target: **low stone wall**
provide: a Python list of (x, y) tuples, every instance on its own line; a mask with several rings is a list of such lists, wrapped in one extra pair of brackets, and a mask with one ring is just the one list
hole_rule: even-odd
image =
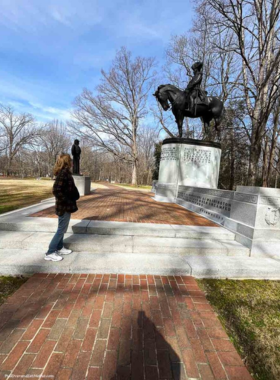
[(232, 191), (195, 187), (179, 185), (177, 189), (169, 184), (162, 184), (156, 183), (156, 200), (170, 202), (172, 197), (174, 202), (184, 207), (189, 210), (197, 213), (228, 229), (236, 234), (236, 240), (251, 249), (251, 255), (276, 255), (280, 250), (280, 189), (238, 186), (236, 191)]

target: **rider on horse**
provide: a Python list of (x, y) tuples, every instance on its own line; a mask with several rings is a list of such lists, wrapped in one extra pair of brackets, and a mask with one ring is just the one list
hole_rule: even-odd
[(206, 101), (206, 96), (205, 92), (200, 89), (200, 87), (202, 80), (202, 75), (203, 77), (202, 71), (203, 63), (201, 62), (196, 62), (191, 67), (194, 73), (194, 75), (185, 90), (187, 101), (188, 108), (185, 110), (192, 112), (195, 101), (198, 97), (204, 102)]

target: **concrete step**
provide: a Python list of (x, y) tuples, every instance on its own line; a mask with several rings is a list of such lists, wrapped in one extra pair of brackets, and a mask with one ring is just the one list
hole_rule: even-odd
[(125, 253), (121, 254), (111, 253), (102, 254), (102, 255), (90, 252), (73, 252), (71, 255), (65, 256), (63, 260), (59, 262), (44, 261), (44, 255), (41, 250), (0, 249), (0, 274), (5, 275), (23, 275), (35, 273), (114, 273), (137, 274), (170, 275), (191, 275), (198, 278), (214, 278), (261, 279), (280, 280), (280, 261), (268, 258), (237, 257), (232, 257), (225, 256), (222, 261), (220, 255), (211, 255), (207, 257), (196, 255), (184, 256), (173, 254), (141, 254), (133, 255)]
[(205, 239), (171, 238), (158, 237), (126, 236), (92, 235), (74, 235), (67, 237), (64, 245), (77, 252), (84, 251), (95, 253), (104, 253), (108, 252), (113, 253), (122, 253), (139, 254), (143, 253), (154, 254), (170, 254), (170, 253), (183, 255), (196, 254), (206, 255), (211, 254), (234, 255), (238, 254), (245, 255), (249, 255), (249, 249), (234, 241), (221, 241)]
[[(221, 227), (214, 227), (192, 226), (161, 224), (141, 223), (116, 222), (81, 220), (77, 220), (71, 219), (67, 233), (82, 234), (107, 235), (132, 236), (158, 237), (173, 238), (200, 239), (227, 240), (235, 240), (235, 234)], [(16, 220), (11, 217), (7, 218), (0, 218), (0, 231), (35, 232), (55, 232), (57, 229), (57, 220), (53, 218), (44, 218), (20, 217)]]
[(70, 255), (64, 256), (64, 260), (57, 262), (45, 261), (43, 251), (35, 250), (21, 250), (17, 249), (9, 250), (0, 249), (0, 274), (9, 275), (40, 273), (117, 273), (140, 274), (175, 275), (191, 275), (191, 269), (184, 257), (172, 254), (160, 256), (156, 254), (144, 254), (135, 255), (132, 260), (131, 254), (121, 254), (109, 253), (100, 255), (90, 252), (74, 252)]
[(226, 240), (234, 240), (235, 236), (233, 233), (225, 229), (218, 227), (204, 227), (196, 226), (174, 225), (143, 223), (110, 222), (100, 221), (91, 221), (87, 227), (87, 234), (104, 235), (140, 236), (151, 237), (178, 238), (195, 239), (199, 239), (203, 238), (219, 240), (219, 239)]
[[(235, 255), (249, 256), (249, 249), (234, 241), (230, 240), (175, 238), (155, 237), (107, 235), (81, 234), (69, 234), (67, 233), (64, 240), (65, 246), (76, 252), (80, 252), (84, 251), (99, 254), (113, 253), (118, 254), (158, 254), (201, 255), (207, 255), (216, 254), (230, 256)], [(0, 231), (0, 249), (18, 249), (46, 251), (54, 233), (8, 232)]]

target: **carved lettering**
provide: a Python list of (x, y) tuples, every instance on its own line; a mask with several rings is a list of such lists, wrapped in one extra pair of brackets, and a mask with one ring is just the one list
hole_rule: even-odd
[(178, 149), (177, 151), (176, 147), (162, 147), (161, 157), (161, 161), (177, 161), (178, 159)]
[(221, 215), (214, 213), (211, 212), (207, 210), (200, 208), (199, 212), (203, 215), (204, 215), (209, 218), (210, 218), (216, 222), (222, 225), (224, 225), (225, 221), (225, 218)]
[(186, 201), (202, 207), (207, 208), (209, 207), (217, 209), (218, 212), (230, 212), (231, 210), (231, 203), (217, 199), (210, 198), (206, 196), (203, 196), (199, 194), (198, 195), (194, 194), (190, 194), (180, 191), (178, 193), (178, 198), (182, 199)]
[(234, 193), (233, 191), (221, 190), (210, 189), (204, 188), (196, 188), (180, 185), (179, 187), (179, 191), (184, 191), (185, 193), (194, 194), (200, 194), (209, 195), (221, 198), (233, 199)]
[(208, 150), (184, 147), (183, 161), (186, 163), (192, 162), (199, 166), (201, 166), (212, 163), (211, 162), (211, 150)]

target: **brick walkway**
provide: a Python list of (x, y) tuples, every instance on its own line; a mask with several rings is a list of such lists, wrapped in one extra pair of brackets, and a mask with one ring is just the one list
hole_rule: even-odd
[[(106, 221), (116, 221), (125, 222), (148, 223), (171, 224), (184, 225), (205, 226), (220, 227), (208, 220), (175, 204), (169, 203), (161, 203), (155, 201), (151, 198), (155, 195), (151, 193), (146, 193), (139, 191), (129, 191), (115, 186), (111, 186), (107, 189), (97, 189), (94, 194), (83, 197), (78, 201), (78, 212), (72, 214), (72, 219), (84, 219)], [(54, 206), (30, 216), (37, 217), (45, 217), (56, 218)]]
[(114, 275), (38, 274), (32, 277), (12, 296), (0, 307), (0, 379), (9, 378), (48, 378), (60, 380), (82, 380), (86, 379), (103, 380), (131, 379), (136, 380), (179, 379), (224, 380), (252, 380), (242, 361), (231, 343), (203, 293), (199, 288), (194, 278), (181, 276), (175, 277)]

